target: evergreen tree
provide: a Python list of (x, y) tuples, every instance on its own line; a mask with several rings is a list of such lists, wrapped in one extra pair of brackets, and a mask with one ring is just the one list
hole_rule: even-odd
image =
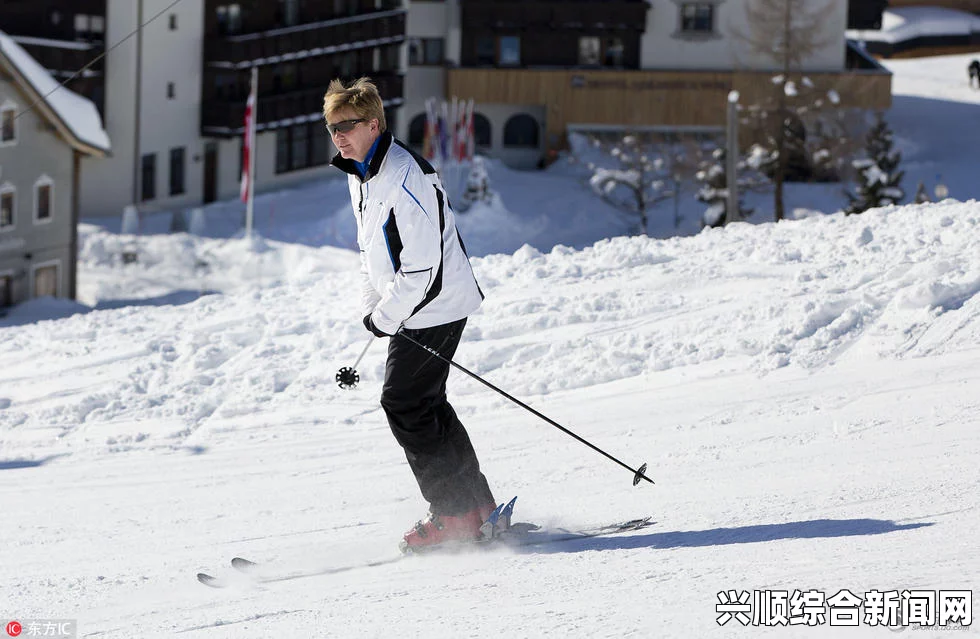
[(846, 193), (850, 203), (845, 212), (849, 214), (858, 214), (872, 208), (900, 203), (906, 196), (900, 185), (904, 172), (897, 169), (901, 161), (901, 153), (893, 150), (893, 135), (882, 115), (878, 114), (876, 122), (866, 136), (866, 148), (867, 158), (853, 161), (853, 165), (861, 175), (861, 181), (856, 190), (856, 194)]
[[(706, 203), (708, 207), (702, 215), (702, 226), (717, 227), (723, 226), (729, 221), (728, 210), (728, 189), (727, 174), (725, 169), (727, 153), (726, 148), (718, 148), (713, 151), (711, 160), (702, 163), (695, 177), (701, 185), (695, 197), (699, 201)], [(738, 219), (745, 219), (753, 213), (753, 209), (744, 208), (741, 196), (739, 198), (739, 212)], [(743, 188), (750, 187), (749, 183), (739, 179), (740, 194)], [(740, 162), (739, 173), (742, 174), (745, 168), (744, 163)]]

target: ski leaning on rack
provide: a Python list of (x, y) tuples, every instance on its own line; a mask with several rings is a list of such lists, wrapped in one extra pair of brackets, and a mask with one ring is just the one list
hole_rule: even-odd
[(417, 555), (434, 555), (468, 551), (491, 550), (498, 547), (521, 548), (573, 542), (635, 531), (654, 525), (651, 516), (597, 527), (574, 530), (562, 528), (546, 529), (531, 523), (517, 522), (504, 529), (497, 529), (501, 515), (511, 513), (515, 499), (505, 505), (500, 505), (484, 526), (484, 540), (447, 544), (422, 552), (399, 553), (359, 563), (314, 567), (291, 570), (276, 566), (275, 562), (264, 564), (237, 556), (230, 561), (235, 571), (230, 577), (217, 576), (202, 572), (197, 574), (198, 582), (213, 588), (226, 588), (237, 583), (257, 583), (271, 583), (347, 572), (363, 568), (373, 568), (392, 564)]

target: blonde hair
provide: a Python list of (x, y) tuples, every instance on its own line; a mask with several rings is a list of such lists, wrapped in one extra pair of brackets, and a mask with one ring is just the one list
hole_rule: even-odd
[(341, 79), (334, 79), (329, 85), (324, 97), (323, 115), (326, 120), (335, 112), (345, 107), (350, 107), (354, 110), (358, 117), (366, 120), (377, 119), (379, 124), (379, 132), (384, 132), (386, 128), (386, 123), (383, 104), (376, 86), (369, 77), (361, 77), (346, 87)]

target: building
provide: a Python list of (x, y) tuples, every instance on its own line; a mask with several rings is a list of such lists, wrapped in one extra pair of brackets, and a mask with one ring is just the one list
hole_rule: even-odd
[[(404, 114), (410, 143), (421, 144), (425, 96), (444, 95), (474, 100), (478, 106), (475, 118), (478, 146), (515, 166), (534, 167), (547, 153), (564, 146), (568, 130), (628, 128), (673, 131), (712, 131), (724, 127), (726, 99), (733, 88), (749, 101), (771, 90), (771, 78), (778, 65), (738, 37), (751, 32), (744, 1), (620, 0), (593, 2), (578, 0), (450, 0), (446, 2), (413, 2), (409, 12), (408, 34), (410, 53)], [(825, 44), (802, 61), (802, 68), (820, 86), (837, 89), (847, 105), (885, 110), (891, 103), (890, 74), (850, 46), (844, 36), (850, 20), (866, 25), (880, 22), (882, 3), (853, 0), (853, 9), (846, 3), (830, 3), (831, 11), (822, 17)], [(827, 2), (812, 0), (815, 11), (828, 6)]]
[(55, 90), (59, 83), (19, 45), (0, 31), (0, 310), (34, 297), (47, 296), (74, 298), (76, 293), (76, 264), (80, 182), (83, 162), (88, 158), (105, 158), (111, 150), (96, 104), (67, 89)]
[(170, 0), (4, 0), (0, 7), (0, 22), (13, 38), (57, 78), (67, 78), (103, 53), (107, 53), (68, 86), (97, 104), (115, 148), (107, 160), (83, 161), (81, 196), (82, 216), (119, 216), (125, 205), (135, 203), (142, 212), (190, 207), (237, 195), (239, 189), (244, 112), (251, 66), (259, 67), (256, 184), (260, 190), (277, 188), (324, 173), (332, 153), (322, 120), (322, 96), (330, 78), (374, 76), (389, 105), (391, 122), (397, 125), (402, 89), (406, 12), (400, 0), (184, 0), (175, 4)]
[[(147, 211), (186, 208), (239, 194), (244, 113), (251, 67), (258, 67), (259, 83), (256, 185), (261, 192), (324, 175), (333, 151), (321, 119), (322, 95), (330, 78), (371, 75), (387, 101), (389, 127), (401, 138), (421, 147), (426, 98), (455, 96), (478, 103), (474, 119), (478, 149), (517, 167), (533, 167), (565, 143), (569, 130), (631, 127), (671, 131), (714, 131), (723, 126), (727, 93), (737, 88), (747, 101), (770, 89), (774, 62), (755, 52), (736, 36), (747, 29), (744, 0), (179, 0), (6, 0), (0, 6), (0, 21), (14, 39), (57, 78), (66, 78), (85, 68), (68, 86), (97, 105), (114, 146), (110, 159), (83, 161), (80, 202), (82, 216), (118, 216), (128, 203)], [(827, 44), (804, 60), (803, 67), (819, 86), (835, 87), (847, 103), (881, 110), (890, 105), (890, 75), (845, 41), (847, 24), (868, 26), (880, 21), (882, 0), (834, 2), (822, 21)], [(826, 0), (806, 0), (816, 7), (828, 6)]]
[[(849, 38), (859, 42), (868, 53), (884, 58), (896, 57), (900, 58), (975, 53), (980, 52), (980, 16), (965, 10), (950, 8), (951, 3), (934, 2), (928, 5), (890, 7), (883, 15), (882, 23), (874, 29), (860, 29), (848, 31)], [(965, 6), (969, 3), (958, 3)]]

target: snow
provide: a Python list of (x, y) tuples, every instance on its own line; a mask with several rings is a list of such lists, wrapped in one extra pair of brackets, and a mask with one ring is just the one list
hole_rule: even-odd
[(106, 152), (110, 151), (110, 141), (95, 105), (88, 99), (65, 88), (59, 88), (59, 83), (16, 42), (9, 36), (0, 30), (0, 50), (30, 83), (40, 96), (45, 96), (46, 101), (64, 123), (78, 139), (89, 145)]
[[(827, 192), (789, 184), (798, 219), (766, 224), (738, 223), (686, 237), (615, 237), (618, 222), (567, 164), (529, 174), (486, 163), (497, 200), (477, 203), (458, 219), (487, 302), (468, 324), (455, 360), (632, 466), (645, 462), (656, 485), (631, 486), (631, 474), (455, 370), (449, 382), (450, 398), (468, 429), (498, 500), (519, 494), (516, 518), (550, 527), (577, 528), (652, 514), (656, 526), (627, 535), (518, 550), (492, 548), (369, 565), (397, 556), (396, 541), (426, 509), (378, 405), (386, 344), (375, 339), (359, 366), (360, 386), (344, 392), (334, 382), (335, 371), (354, 362), (370, 338), (359, 323), (358, 262), (345, 183), (339, 179), (258, 197), (257, 238), (236, 237), (242, 204), (230, 201), (206, 208), (208, 237), (164, 233), (170, 220), (162, 214), (139, 219), (140, 236), (90, 224), (80, 226), (80, 304), (42, 298), (0, 319), (0, 505), (5, 518), (0, 555), (5, 615), (25, 619), (77, 619), (78, 637), (434, 636), (689, 637), (762, 634), (733, 620), (719, 629), (717, 605), (722, 591), (824, 591), (972, 590), (975, 603), (980, 563), (978, 384), (980, 370), (980, 216), (973, 155), (950, 138), (977, 139), (948, 116), (977, 108), (954, 84), (937, 91), (907, 79), (923, 69), (891, 63), (899, 92), (890, 121), (913, 175), (942, 171), (958, 201), (889, 207), (851, 216), (833, 212)], [(240, 578), (227, 591), (204, 588), (193, 577), (199, 569), (234, 578), (227, 561), (237, 554), (285, 568), (322, 569), (323, 575), (257, 585)], [(836, 630), (825, 623), (815, 629), (791, 625), (770, 632), (781, 637), (882, 636), (881, 628)], [(447, 183), (463, 183), (466, 173), (449, 169)], [(121, 264), (126, 250), (138, 253), (138, 263)], [(939, 626), (918, 635), (947, 636)]]
[(898, 43), (922, 37), (945, 36), (969, 36), (980, 31), (980, 17), (965, 11), (942, 7), (928, 6), (910, 6), (908, 7), (896, 7), (883, 11), (881, 30), (848, 30), (847, 37), (851, 39), (877, 42)]

